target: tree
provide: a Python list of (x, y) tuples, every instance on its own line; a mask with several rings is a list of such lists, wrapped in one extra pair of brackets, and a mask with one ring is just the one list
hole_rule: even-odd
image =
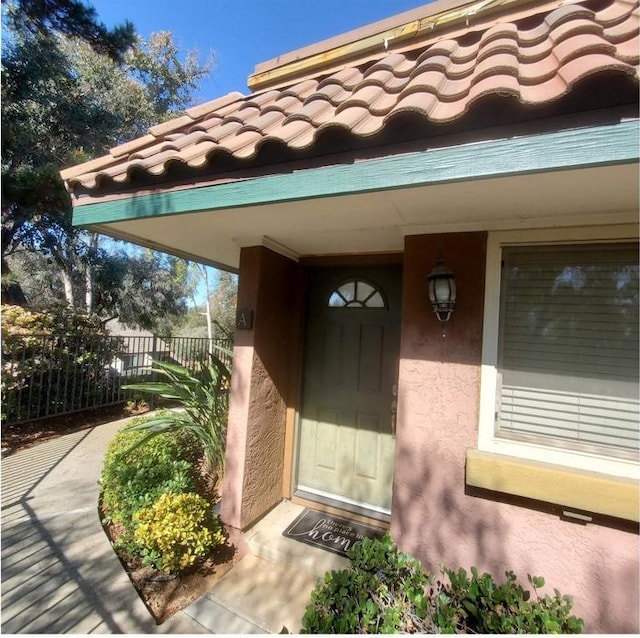
[(17, 30), (35, 36), (47, 37), (53, 32), (61, 33), (84, 40), (98, 52), (107, 55), (115, 60), (120, 60), (123, 54), (133, 42), (135, 31), (129, 20), (109, 31), (98, 19), (95, 9), (77, 0), (2, 0), (7, 7), (7, 16)]
[(184, 262), (175, 257), (145, 250), (141, 255), (126, 258), (125, 264), (121, 262), (114, 268), (112, 263), (110, 268), (102, 267), (99, 271), (98, 280), (113, 276), (114, 272), (121, 278), (117, 281), (111, 280), (107, 286), (103, 281), (100, 289), (107, 294), (98, 300), (98, 313), (105, 316), (111, 312), (124, 325), (130, 327), (140, 327), (162, 335), (169, 335), (175, 322), (176, 315), (186, 312), (187, 306), (186, 301), (188, 293), (186, 282)]
[[(2, 85), (2, 261), (3, 275), (11, 274), (5, 257), (24, 241), (30, 226), (39, 227), (57, 224), (63, 227), (69, 224), (70, 202), (58, 174), (59, 165), (72, 158), (80, 146), (77, 141), (90, 133), (99, 118), (76, 97), (74, 76), (59, 45), (61, 33), (83, 39), (95, 49), (106, 53), (117, 61), (134, 42), (134, 27), (128, 22), (110, 31), (98, 22), (95, 11), (78, 0), (3, 0)], [(24, 300), (20, 290), (11, 282), (7, 292), (19, 300)]]
[[(210, 71), (212, 59), (201, 64), (196, 50), (181, 55), (169, 32), (154, 34), (147, 43), (141, 38), (130, 39), (127, 50), (116, 49), (113, 43), (126, 41), (126, 29), (115, 32), (104, 47), (96, 39), (104, 30), (90, 28), (89, 18), (95, 20), (95, 12), (84, 12), (74, 0), (13, 0), (7, 3), (8, 43), (3, 47), (2, 74), (2, 253), (3, 279), (3, 295), (19, 303), (28, 301), (11, 275), (8, 256), (25, 247), (42, 253), (56, 265), (68, 306), (92, 310), (93, 266), (95, 238), (71, 226), (71, 202), (58, 175), (59, 168), (105, 152), (114, 145), (143, 133), (149, 126), (174, 116), (192, 102), (199, 80)], [(79, 269), (86, 286), (85, 295), (74, 296), (73, 279)], [(76, 16), (78, 24), (65, 21)]]
[[(235, 316), (237, 293), (237, 275), (213, 268), (191, 261), (189, 271), (189, 279), (192, 291), (191, 297), (192, 305), (186, 314), (181, 317), (179, 324), (175, 328), (180, 336), (191, 337), (232, 338), (235, 328)], [(196, 291), (201, 293), (196, 299)], [(205, 295), (203, 304), (201, 295)]]
[(210, 297), (211, 313), (214, 321), (224, 336), (232, 336), (235, 329), (235, 322), (237, 299), (237, 276), (231, 273), (224, 271), (219, 271), (217, 283)]
[[(105, 250), (95, 236), (91, 244), (83, 248), (77, 247), (78, 253), (85, 253), (85, 262), (92, 272), (90, 289), (87, 288), (86, 272), (79, 268), (70, 271), (68, 280), (62, 281), (53, 258), (36, 251), (22, 250), (11, 256), (9, 261), (15, 276), (19, 278), (28, 299), (38, 300), (31, 305), (40, 308), (52, 308), (59, 304), (61, 299), (70, 294), (80, 308), (83, 303), (91, 306), (84, 314), (95, 317), (103, 323), (116, 317), (122, 325), (150, 330), (157, 334), (170, 335), (175, 329), (177, 318), (186, 312), (190, 286), (187, 274), (187, 262), (178, 258), (148, 250), (136, 249), (127, 251), (122, 247)], [(68, 286), (72, 288), (71, 292), (64, 290)]]

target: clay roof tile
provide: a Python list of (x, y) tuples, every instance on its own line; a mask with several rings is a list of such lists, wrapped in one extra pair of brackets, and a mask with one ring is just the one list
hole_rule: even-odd
[(212, 100), (200, 105), (187, 109), (186, 114), (194, 120), (199, 119), (208, 115), (214, 113), (223, 107), (231, 104), (244, 97), (240, 92), (232, 92), (224, 96), (213, 100)]
[(595, 16), (597, 22), (605, 27), (615, 25), (622, 21), (630, 15), (634, 13), (637, 15), (638, 11), (638, 3), (634, 0), (617, 0), (616, 2), (612, 2), (597, 12)]
[(579, 0), (552, 8), (534, 3), (518, 9), (517, 21), (507, 8), (502, 15), (467, 29), (445, 27), (441, 36), (429, 35), (398, 50), (346, 63), (343, 68), (292, 81), (288, 86), (265, 90), (246, 96), (236, 92), (192, 108), (182, 116), (150, 128), (148, 134), (113, 148), (107, 155), (60, 172), (71, 188), (78, 184), (90, 191), (110, 182), (118, 184), (130, 182), (138, 172), (161, 176), (176, 162), (195, 169), (209, 165), (221, 152), (248, 162), (260, 154), (262, 146), (270, 140), (294, 150), (306, 149), (311, 154), (325, 132), (336, 127), (355, 137), (368, 138), (381, 133), (390, 121), (409, 112), (440, 127), (460, 120), (475, 108), (477, 102), (491, 95), (505, 96), (524, 106), (542, 107), (564, 99), (580, 81), (592, 75), (623, 74), (638, 84), (639, 42), (638, 0), (602, 0), (609, 3), (593, 12), (593, 4)]

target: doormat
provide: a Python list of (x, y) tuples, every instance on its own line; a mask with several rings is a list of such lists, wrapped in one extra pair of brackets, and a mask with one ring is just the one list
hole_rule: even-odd
[(283, 532), (283, 536), (316, 547), (341, 555), (346, 557), (349, 549), (356, 543), (364, 538), (380, 538), (384, 535), (384, 531), (361, 523), (356, 523), (343, 518), (309, 509), (305, 509)]

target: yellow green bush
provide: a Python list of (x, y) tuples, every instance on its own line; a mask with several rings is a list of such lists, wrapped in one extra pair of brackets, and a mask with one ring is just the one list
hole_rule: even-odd
[(216, 545), (225, 543), (225, 539), (219, 519), (213, 513), (210, 505), (205, 499), (194, 493), (175, 494), (170, 491), (161, 496), (150, 506), (139, 510), (135, 515), (137, 526), (134, 534), (135, 540), (142, 547), (143, 561), (167, 573), (174, 573), (193, 565), (199, 557), (205, 556)]
[(153, 504), (160, 495), (169, 492), (176, 494), (197, 491), (195, 464), (201, 452), (196, 439), (190, 432), (164, 433), (140, 445), (146, 433), (132, 429), (149, 417), (136, 417), (124, 428), (118, 431), (109, 444), (104, 460), (101, 478), (101, 493), (104, 521), (118, 524), (123, 527), (117, 546), (135, 555), (139, 551), (133, 539), (133, 533), (136, 527), (134, 516), (137, 511)]

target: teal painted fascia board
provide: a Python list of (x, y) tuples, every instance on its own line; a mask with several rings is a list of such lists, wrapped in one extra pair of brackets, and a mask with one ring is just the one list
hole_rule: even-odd
[(296, 201), (314, 198), (353, 195), (377, 191), (562, 170), (639, 162), (639, 120), (630, 120), (613, 124), (473, 143), (345, 164), (327, 166), (240, 180), (234, 182), (159, 193), (145, 194), (77, 206), (74, 211), (73, 222), (76, 227), (161, 216)]

